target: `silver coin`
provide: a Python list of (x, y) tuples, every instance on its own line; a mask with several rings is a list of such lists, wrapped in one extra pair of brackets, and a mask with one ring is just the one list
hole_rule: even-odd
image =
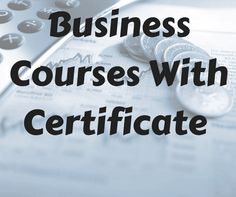
[(129, 35), (124, 41), (124, 46), (129, 53), (133, 55), (138, 56), (143, 58), (146, 57), (141, 46), (141, 41), (140, 43), (141, 36), (134, 37), (131, 35)]
[(155, 55), (154, 51), (156, 46), (161, 40), (165, 39), (162, 35), (155, 37), (148, 37), (147, 35), (143, 34), (141, 38), (141, 45), (145, 55), (150, 59), (153, 60), (155, 60)]
[[(197, 62), (201, 62), (201, 67), (206, 69), (205, 72), (205, 73), (208, 72), (209, 65), (209, 61), (208, 61), (205, 59), (190, 59), (190, 63), (185, 65), (184, 65), (181, 63), (178, 68), (177, 73), (177, 80), (180, 81), (181, 81), (182, 72), (182, 68), (185, 66), (188, 66), (189, 67), (189, 71), (191, 71), (193, 69), (196, 63)], [(191, 72), (189, 74), (189, 78), (192, 78), (193, 77), (193, 73)], [(203, 72), (202, 74), (204, 74)]]
[[(183, 52), (177, 55), (171, 63), (171, 67), (174, 63), (174, 62), (180, 60), (180, 64), (177, 71), (177, 80), (180, 81), (181, 79), (182, 72), (181, 72), (183, 67), (185, 66), (189, 66), (191, 71), (191, 68), (193, 68), (196, 62), (197, 61), (201, 61), (203, 66), (206, 66), (207, 69), (208, 65), (210, 64), (206, 62), (209, 62), (210, 56), (207, 55), (200, 52), (192, 51), (186, 51), (188, 52)], [(185, 65), (182, 64), (182, 60), (186, 58), (190, 58), (190, 63)], [(191, 72), (189, 77), (193, 76)]]
[(177, 55), (176, 55), (171, 63), (172, 66), (174, 62), (179, 60), (182, 61), (183, 59), (190, 58), (190, 61), (199, 60), (208, 61), (210, 60), (210, 56), (200, 52), (196, 51), (186, 51), (181, 53)]
[(177, 43), (188, 43), (188, 42), (180, 38), (176, 37), (172, 38), (168, 38), (160, 41), (156, 46), (154, 51), (155, 57), (157, 61), (157, 62), (161, 63), (164, 62), (164, 53), (168, 47), (169, 47)]
[(189, 81), (188, 85), (184, 86), (177, 85), (176, 94), (177, 98), (181, 105), (189, 111), (195, 114), (202, 115), (210, 118), (222, 116), (229, 112), (232, 109), (233, 105), (233, 98), (232, 94), (230, 94), (229, 90), (217, 84), (208, 87), (208, 86), (199, 87), (195, 86), (189, 79)]
[(207, 55), (205, 56), (209, 56), (207, 52), (200, 48), (190, 43), (179, 43), (175, 44), (166, 49), (166, 51), (164, 53), (164, 61), (167, 62), (172, 63), (176, 56), (183, 52), (190, 51), (198, 52)]

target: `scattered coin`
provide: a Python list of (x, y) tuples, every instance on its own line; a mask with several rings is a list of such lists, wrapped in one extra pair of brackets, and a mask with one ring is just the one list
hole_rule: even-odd
[(171, 65), (173, 65), (174, 61), (182, 60), (188, 58), (190, 58), (191, 61), (200, 60), (204, 61), (208, 61), (210, 60), (210, 56), (200, 52), (196, 51), (186, 51), (181, 53), (177, 55), (176, 55), (171, 63)]
[[(209, 61), (208, 61), (205, 59), (190, 59), (190, 63), (186, 65), (188, 66), (190, 71), (194, 68), (196, 62), (201, 62), (201, 67), (206, 69), (205, 72), (208, 72), (209, 65)], [(182, 64), (180, 64), (180, 65), (177, 72), (177, 80), (180, 81), (181, 81), (182, 70), (183, 66), (186, 66)], [(189, 78), (192, 78), (193, 77), (193, 73), (191, 71), (189, 74)], [(202, 74), (203, 76), (203, 73)]]
[[(186, 65), (189, 66), (190, 70), (194, 67), (195, 63), (200, 61), (201, 63), (202, 61), (202, 67), (206, 66), (204, 67), (207, 69), (208, 69), (209, 61), (210, 57), (207, 55), (199, 52), (193, 51), (186, 51), (188, 52), (179, 53), (181, 54), (177, 55), (171, 63), (170, 65), (173, 65), (174, 63), (174, 61), (176, 61), (180, 60), (181, 63), (180, 64), (177, 73), (177, 77), (176, 77), (178, 81), (181, 81), (181, 77), (182, 73), (181, 71), (184, 65), (182, 64), (181, 64), (183, 59), (188, 58), (190, 58), (190, 63)], [(191, 72), (189, 77), (190, 79), (193, 75)]]
[(154, 53), (157, 44), (164, 39), (165, 39), (165, 38), (161, 36), (155, 37), (148, 37), (147, 35), (143, 34), (141, 38), (141, 44), (144, 54), (151, 60), (155, 60), (155, 51)]
[(182, 106), (191, 112), (196, 114), (203, 115), (210, 118), (222, 116), (229, 112), (232, 108), (233, 104), (233, 97), (229, 90), (217, 84), (210, 86), (196, 87), (190, 79), (188, 85), (184, 86), (177, 85), (176, 94), (178, 100)]
[(155, 57), (158, 63), (160, 63), (164, 62), (164, 53), (168, 47), (169, 47), (177, 43), (186, 43), (188, 42), (180, 38), (176, 37), (173, 38), (169, 38), (161, 40), (156, 46), (154, 51), (155, 55)]
[(197, 52), (207, 55), (205, 56), (209, 56), (207, 52), (200, 48), (190, 43), (180, 43), (176, 44), (172, 45), (174, 46), (170, 46), (169, 49), (168, 47), (164, 53), (164, 61), (166, 62), (168, 62), (172, 63), (177, 55), (178, 55), (184, 52), (191, 51)]
[[(165, 38), (161, 36), (157, 37), (149, 37), (144, 34), (140, 35), (142, 36), (136, 37), (128, 36), (124, 41), (124, 46), (129, 54), (131, 58), (141, 62), (147, 62), (150, 60), (154, 60), (156, 59), (158, 63), (169, 62), (172, 66), (174, 61), (180, 60), (181, 64), (177, 72), (177, 81), (181, 80), (182, 71), (183, 64), (182, 60), (190, 57), (190, 61), (187, 65), (190, 69), (193, 68), (196, 62), (201, 62), (203, 68), (206, 68), (206, 72), (208, 71), (210, 57), (208, 53), (202, 49), (183, 39), (175, 37), (169, 38)], [(177, 85), (176, 92), (176, 96), (181, 105), (189, 111), (196, 114), (203, 115), (207, 117), (218, 117), (224, 115), (229, 112), (232, 108), (233, 104), (233, 97), (229, 90), (225, 87), (219, 86), (219, 76), (216, 77), (216, 84), (211, 86), (207, 86), (198, 87), (194, 84), (193, 79), (193, 73), (190, 72), (189, 77), (189, 82), (186, 86)], [(208, 78), (208, 73), (205, 73), (200, 77), (204, 78)]]
[(139, 61), (143, 62), (147, 62), (148, 60), (145, 55), (141, 46), (141, 41), (140, 43), (141, 37), (142, 36), (134, 37), (131, 35), (127, 37), (124, 41), (124, 46), (125, 48), (128, 52), (131, 57)]

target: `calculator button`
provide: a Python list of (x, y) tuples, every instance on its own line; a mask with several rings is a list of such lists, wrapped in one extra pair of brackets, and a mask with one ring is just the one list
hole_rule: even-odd
[(0, 64), (2, 62), (3, 58), (3, 57), (0, 53)]
[(13, 10), (25, 10), (30, 8), (31, 6), (31, 2), (28, 0), (13, 0), (8, 3), (8, 7)]
[(18, 30), (24, 33), (35, 33), (40, 31), (40, 29), (41, 31), (43, 27), (43, 23), (41, 21), (35, 20), (26, 20), (22, 22), (18, 25)]
[(65, 9), (74, 8), (79, 6), (80, 5), (80, 1), (78, 0), (56, 0), (55, 4), (56, 4), (57, 7)]
[(11, 20), (13, 16), (11, 12), (6, 10), (0, 10), (0, 24), (5, 23)]
[(42, 19), (46, 19), (45, 20), (49, 19), (49, 16), (53, 13), (60, 11), (59, 9), (55, 8), (44, 8), (42, 9), (37, 12), (37, 16)]
[(8, 50), (11, 49), (15, 49), (19, 47), (23, 44), (24, 40), (23, 36), (19, 35), (20, 34), (16, 34), (12, 33), (14, 34), (7, 34), (1, 37), (0, 40), (0, 48)]

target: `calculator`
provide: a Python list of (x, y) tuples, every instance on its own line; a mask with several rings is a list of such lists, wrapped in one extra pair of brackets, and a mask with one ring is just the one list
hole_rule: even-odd
[[(27, 60), (32, 62), (32, 68), (38, 67), (69, 39), (73, 37), (73, 34), (71, 33), (64, 37), (60, 38), (50, 37), (50, 26), (51, 24), (49, 18), (50, 14), (59, 11), (65, 11), (70, 13), (72, 18), (76, 18), (80, 17), (84, 20), (89, 17), (93, 17), (95, 18), (105, 16), (113, 9), (121, 8), (121, 7), (129, 5), (137, 0), (0, 0), (0, 100), (10, 90), (13, 85), (10, 75), (11, 67), (17, 62), (21, 60)], [(27, 75), (26, 70), (21, 70), (21, 76)]]

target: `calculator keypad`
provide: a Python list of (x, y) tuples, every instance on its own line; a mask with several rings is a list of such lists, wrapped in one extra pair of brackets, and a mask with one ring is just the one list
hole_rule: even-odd
[(17, 11), (29, 9), (31, 6), (31, 1), (27, 0), (13, 0), (8, 3), (8, 7), (13, 10), (19, 10)]
[(78, 7), (80, 5), (80, 1), (78, 0), (56, 0), (55, 5), (60, 8), (64, 9), (68, 9)]
[[(6, 93), (11, 86), (9, 86), (12, 82), (9, 74), (12, 67), (18, 60), (27, 60), (32, 62), (32, 68), (39, 66), (56, 51), (58, 47), (62, 46), (65, 42), (72, 34), (70, 33), (67, 37), (61, 38), (57, 38), (50, 36), (50, 20), (48, 20), (50, 15), (58, 11), (65, 11), (70, 13), (72, 18), (82, 17), (83, 23), (86, 18), (95, 16), (115, 4), (119, 2), (119, 0), (97, 0), (99, 1), (91, 0), (0, 0), (0, 74), (1, 81), (0, 86), (0, 100), (2, 95)], [(21, 71), (22, 75), (27, 73), (26, 68)], [(73, 19), (68, 22), (73, 23)]]
[[(55, 7), (47, 7), (39, 9), (35, 14), (38, 18), (39, 19), (48, 20), (50, 15), (55, 12), (67, 9), (72, 9), (77, 7), (80, 6), (80, 0), (54, 0), (53, 5), (54, 3)], [(5, 35), (0, 38), (0, 48), (5, 50), (9, 50), (19, 48), (24, 42), (24, 36), (16, 33), (13, 33), (9, 32), (9, 33)], [(24, 34), (30, 34), (39, 32), (43, 29), (44, 25), (44, 22), (36, 19), (31, 19), (23, 21), (22, 21), (17, 24), (16, 23), (18, 31)], [(29, 9), (33, 6), (31, 0), (9, 0), (8, 5), (7, 3), (8, 8), (17, 12), (16, 15), (21, 11)], [(0, 24), (6, 23), (13, 19), (14, 17), (11, 11), (3, 9), (1, 10), (0, 11)]]
[(43, 27), (43, 23), (41, 21), (37, 20), (26, 20), (22, 22), (18, 25), (18, 30), (24, 33), (35, 33), (40, 31), (40, 29), (41, 31)]
[(0, 40), (0, 48), (7, 50), (19, 48), (23, 43), (24, 41), (24, 37), (18, 34), (13, 33), (11, 34), (7, 34), (1, 37)]
[(0, 24), (6, 23), (10, 21), (11, 20), (13, 16), (11, 12), (6, 10), (0, 10)]
[(55, 8), (44, 8), (42, 9), (37, 12), (37, 16), (42, 19), (46, 20), (50, 18), (48, 17), (53, 13), (60, 11), (59, 9)]

